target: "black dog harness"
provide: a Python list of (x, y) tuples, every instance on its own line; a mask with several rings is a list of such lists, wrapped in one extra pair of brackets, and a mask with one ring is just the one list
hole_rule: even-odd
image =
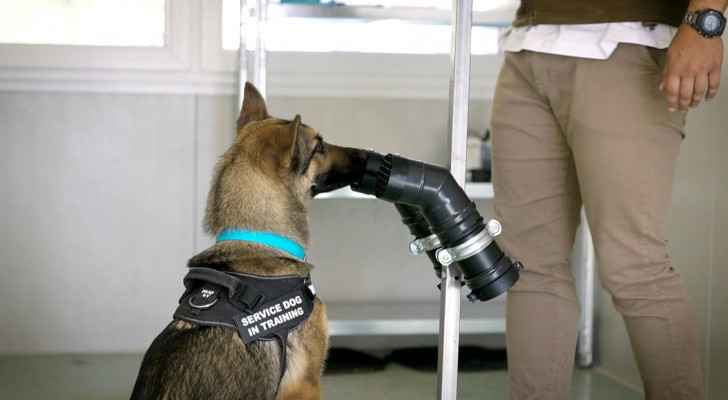
[(192, 267), (184, 279), (185, 291), (174, 314), (174, 318), (191, 322), (203, 326), (219, 326), (236, 329), (245, 344), (261, 340), (277, 340), (281, 349), (281, 379), (286, 371), (286, 349), (288, 333), (308, 319), (312, 312), (315, 298), (315, 291), (309, 277), (294, 276), (270, 277), (230, 272), (225, 272), (210, 268)]

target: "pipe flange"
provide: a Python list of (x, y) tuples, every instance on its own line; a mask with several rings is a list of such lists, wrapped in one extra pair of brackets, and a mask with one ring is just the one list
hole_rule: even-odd
[(442, 244), (438, 237), (434, 234), (426, 237), (413, 240), (409, 245), (409, 250), (411, 254), (415, 255), (419, 255), (423, 254), (428, 251), (435, 250), (442, 247)]
[(460, 245), (450, 248), (442, 248), (436, 251), (436, 257), (438, 262), (444, 266), (447, 266), (458, 261), (466, 259), (480, 252), (493, 242), (493, 237), (489, 234), (488, 230), (484, 228), (477, 234)]

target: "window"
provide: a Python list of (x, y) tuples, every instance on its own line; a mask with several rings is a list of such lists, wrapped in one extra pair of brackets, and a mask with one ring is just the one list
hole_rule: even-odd
[[(311, 6), (294, 6), (271, 3), (268, 12), (268, 21), (265, 27), (266, 50), (276, 52), (349, 52), (403, 54), (445, 54), (450, 52), (451, 41), (450, 12), (448, 8), (452, 2), (448, 0), (344, 0), (331, 5)], [(237, 50), (239, 46), (239, 0), (223, 0), (222, 19), (222, 45), (225, 50)], [(474, 26), (472, 33), (472, 54), (477, 55), (497, 54), (499, 29), (493, 26)], [(474, 11), (478, 12), (494, 10), (505, 5), (513, 4), (512, 0), (481, 0), (475, 2)], [(249, 43), (254, 43), (253, 37)]]
[[(356, 6), (394, 7), (406, 7), (450, 9), (452, 5), (452, 0), (322, 0), (321, 3), (334, 3), (343, 5)], [(477, 12), (480, 11), (489, 11), (504, 7), (511, 6), (515, 3), (517, 4), (520, 0), (473, 0), (473, 10)]]
[(165, 43), (165, 0), (0, 0), (0, 43), (31, 44), (112, 46), (148, 47), (162, 47)]
[(102, 91), (121, 87), (118, 80), (135, 83), (128, 86), (129, 90), (138, 90), (139, 82), (150, 82), (157, 86), (159, 79), (141, 75), (154, 71), (183, 71), (189, 69), (191, 48), (190, 28), (194, 2), (185, 0), (0, 0), (0, 86), (17, 90), (30, 89), (46, 85), (46, 90), (63, 90), (70, 89)]
[[(182, 93), (235, 94), (238, 89), (239, 0), (0, 0), (0, 90), (26, 91), (30, 90), (117, 93)], [(337, 5), (295, 5), (269, 0), (267, 33), (269, 91), (272, 95), (419, 98), (446, 98), (448, 91), (451, 0), (336, 0)], [(511, 21), (518, 0), (474, 0), (474, 17), (472, 76), (473, 96), (491, 96), (500, 61), (497, 44), (499, 30)]]

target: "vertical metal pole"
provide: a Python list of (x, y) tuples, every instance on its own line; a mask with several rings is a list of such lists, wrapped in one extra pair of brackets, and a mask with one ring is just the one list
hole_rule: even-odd
[[(456, 181), (464, 188), (465, 184), (465, 175), (466, 145), (468, 126), (469, 89), (470, 67), (470, 48), (472, 20), (472, 0), (453, 0), (451, 67), (449, 113), (450, 143), (451, 147), (450, 162), (450, 170)], [(443, 269), (441, 288), (441, 303), (438, 370), (438, 400), (453, 400), (457, 398), (460, 315), (460, 294), (461, 287), (458, 270), (454, 264)]]
[[(242, 107), (244, 92), (244, 86), (247, 81), (251, 81), (265, 98), (267, 93), (267, 74), (266, 65), (267, 61), (265, 43), (265, 23), (267, 19), (268, 0), (240, 0), (240, 23), (239, 74), (238, 111)], [(248, 48), (252, 46), (248, 44), (255, 38), (252, 54), (249, 54)]]
[(449, 122), (451, 143), (450, 166), (451, 172), (456, 181), (464, 188), (466, 169), (466, 161), (470, 84), (470, 77), (472, 14), (472, 8), (473, 0), (453, 0), (452, 40), (451, 57), (450, 95), (449, 100), (450, 109)]
[(244, 98), (244, 86), (248, 79), (248, 66), (247, 43), (247, 32), (246, 32), (248, 21), (248, 0), (240, 0), (240, 13), (239, 30), (240, 42), (238, 55), (239, 63), (239, 81), (237, 111), (241, 110)]
[(460, 302), (461, 286), (457, 269), (453, 264), (442, 269), (440, 317), (438, 360), (438, 400), (453, 400), (457, 399), (458, 367), (459, 335), (460, 325)]
[(267, 61), (265, 41), (266, 24), (267, 18), (268, 0), (255, 0), (255, 6), (253, 22), (255, 34), (255, 50), (253, 58), (253, 82), (256, 86), (261, 94), (265, 97), (267, 96), (267, 74), (266, 65)]
[(595, 286), (595, 278), (596, 258), (590, 230), (584, 210), (582, 208), (581, 219), (581, 225), (578, 233), (576, 254), (578, 259), (576, 267), (578, 293), (581, 310), (581, 317), (579, 329), (577, 356), (577, 362), (580, 367), (589, 367), (593, 364), (594, 326)]

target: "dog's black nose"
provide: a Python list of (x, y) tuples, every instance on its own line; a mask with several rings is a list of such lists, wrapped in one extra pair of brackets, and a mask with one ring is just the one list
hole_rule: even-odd
[(349, 150), (348, 156), (349, 155), (351, 173), (358, 177), (362, 175), (365, 169), (368, 156), (369, 152), (364, 150), (358, 149), (346, 149)]
[(316, 177), (311, 189), (312, 196), (341, 188), (356, 183), (364, 173), (369, 152), (359, 149), (334, 146), (329, 146), (328, 156), (332, 158), (329, 168)]

